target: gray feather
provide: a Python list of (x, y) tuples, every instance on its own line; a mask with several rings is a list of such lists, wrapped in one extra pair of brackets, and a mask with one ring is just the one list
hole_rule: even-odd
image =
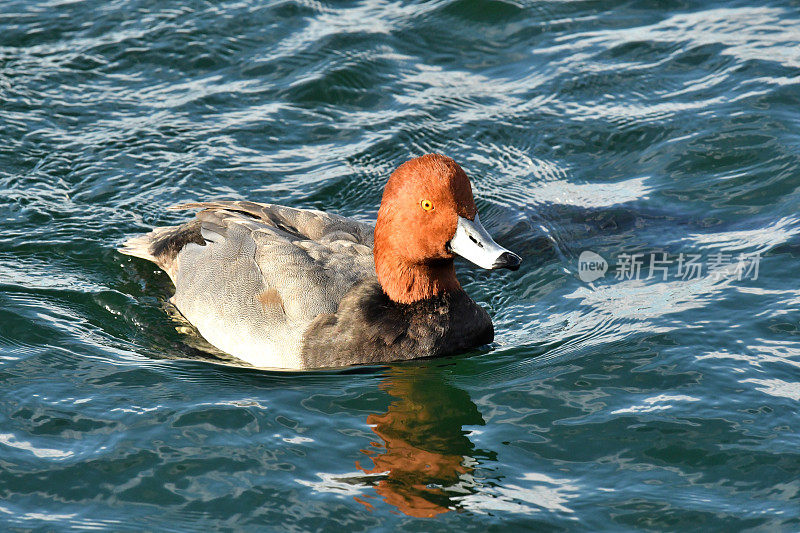
[[(158, 265), (169, 272), (177, 288), (172, 301), (184, 316), (195, 325), (207, 340), (219, 348), (258, 366), (303, 367), (300, 357), (303, 332), (319, 314), (335, 312), (344, 295), (360, 281), (375, 276), (372, 252), (374, 227), (338, 215), (274, 205), (240, 201), (216, 201), (182, 204), (171, 209), (202, 208), (194, 221), (176, 228), (166, 228), (152, 234), (148, 249), (145, 235), (135, 241), (138, 250), (152, 250), (158, 245)], [(187, 238), (182, 228), (190, 228), (196, 237)], [(153, 253), (139, 253), (140, 258), (155, 259)]]

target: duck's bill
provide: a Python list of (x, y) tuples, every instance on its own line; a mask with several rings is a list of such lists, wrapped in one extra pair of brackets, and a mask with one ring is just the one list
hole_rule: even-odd
[(517, 270), (521, 263), (521, 258), (517, 255), (502, 247), (495, 242), (480, 222), (476, 213), (475, 220), (470, 220), (459, 216), (456, 233), (449, 243), (449, 247), (452, 252), (464, 258), (485, 269), (492, 269), (507, 268), (511, 270)]

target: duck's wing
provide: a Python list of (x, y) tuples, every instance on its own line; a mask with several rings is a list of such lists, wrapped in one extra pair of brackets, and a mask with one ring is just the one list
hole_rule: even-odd
[[(341, 216), (318, 211), (265, 204), (232, 201), (183, 204), (175, 208), (201, 208), (196, 218), (200, 223), (200, 231), (208, 249), (194, 251), (204, 260), (221, 254), (227, 258), (239, 258), (244, 255), (253, 260), (260, 271), (266, 285), (280, 294), (286, 313), (293, 318), (312, 318), (321, 312), (333, 312), (349, 287), (374, 273), (372, 254), (373, 227)], [(234, 277), (229, 283), (237, 284)]]
[[(142, 258), (153, 262), (167, 272), (174, 281), (177, 269), (177, 255), (190, 243), (206, 245), (202, 235), (203, 222), (209, 230), (213, 225), (250, 222), (249, 227), (254, 231), (260, 228), (272, 231), (275, 241), (283, 240), (294, 243), (308, 241), (319, 244), (352, 243), (365, 246), (372, 249), (374, 226), (337, 215), (314, 210), (291, 208), (284, 206), (243, 201), (213, 201), (185, 203), (170, 207), (171, 210), (202, 209), (202, 213), (195, 219), (179, 226), (159, 227), (146, 234), (129, 239), (118, 249), (121, 253)], [(334, 248), (341, 251), (341, 246), (334, 244)], [(364, 250), (358, 247), (353, 250)]]
[(354, 284), (374, 274), (372, 251), (373, 228), (367, 224), (324, 212), (249, 202), (233, 201), (183, 204), (175, 208), (202, 208), (196, 216), (205, 246), (185, 247), (178, 258), (178, 277), (183, 270), (202, 268), (203, 264), (222, 261), (220, 272), (226, 286), (236, 287), (241, 272), (231, 273), (229, 268), (224, 268), (224, 262), (247, 260), (257, 267), (266, 290), (279, 297), (286, 314), (292, 320), (309, 321), (322, 312), (334, 312), (343, 296)]
[(243, 201), (213, 201), (211, 202), (195, 202), (176, 205), (168, 209), (175, 210), (199, 208), (204, 210), (223, 211), (245, 215), (284, 232), (290, 237), (321, 242), (331, 242), (337, 240), (348, 241), (372, 247), (374, 229), (372, 225), (337, 215), (316, 210), (292, 208), (284, 206)]
[[(152, 260), (169, 273), (175, 283), (176, 291), (172, 301), (185, 317), (196, 326), (208, 341), (225, 351), (259, 366), (295, 366), (280, 359), (280, 353), (299, 352), (299, 343), (306, 326), (320, 313), (334, 313), (346, 292), (359, 281), (374, 275), (372, 248), (373, 229), (370, 225), (323, 212), (248, 202), (231, 201), (184, 204), (175, 208), (201, 208), (195, 220), (176, 228), (159, 228), (149, 234), (126, 243), (125, 252)], [(263, 360), (260, 354), (277, 353), (278, 360)]]

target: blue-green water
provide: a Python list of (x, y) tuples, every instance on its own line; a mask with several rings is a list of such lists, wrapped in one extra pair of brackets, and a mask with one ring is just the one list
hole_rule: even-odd
[[(279, 1), (187, 2), (2, 0), (0, 8), (0, 516), (3, 530), (397, 530), (800, 530), (800, 286), (800, 5), (793, 1), (536, 2), (446, 1), (420, 3)], [(167, 311), (170, 281), (150, 264), (114, 252), (124, 238), (187, 216), (164, 209), (177, 201), (234, 197), (328, 210), (365, 220), (374, 218), (390, 170), (406, 159), (432, 150), (453, 156), (472, 176), (482, 220), (498, 241), (526, 258), (519, 272), (487, 272), (460, 264), (462, 285), (495, 317), (496, 343), (488, 349), (443, 360), (325, 372), (274, 373), (222, 365)], [(578, 256), (589, 249), (610, 262), (607, 275), (590, 283), (579, 280)], [(639, 280), (625, 272), (625, 254), (642, 254)], [(702, 272), (688, 272), (679, 256), (699, 255)], [(672, 263), (648, 276), (665, 252)]]

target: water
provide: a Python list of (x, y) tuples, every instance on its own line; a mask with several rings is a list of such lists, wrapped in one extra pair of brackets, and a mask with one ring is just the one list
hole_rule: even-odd
[[(0, 5), (0, 515), (4, 529), (211, 530), (509, 530), (800, 530), (800, 361), (798, 263), (800, 252), (800, 7), (792, 1), (560, 2), (441, 1), (410, 4), (368, 0), (329, 4), (317, 2), (3, 1)], [(124, 238), (187, 216), (164, 208), (180, 201), (225, 197), (323, 209), (366, 220), (374, 218), (387, 174), (406, 158), (435, 150), (456, 158), (472, 176), (482, 220), (499, 242), (526, 258), (520, 272), (488, 273), (460, 263), (462, 285), (494, 317), (497, 334), (493, 347), (444, 360), (323, 372), (276, 373), (226, 366), (166, 311), (171, 282), (150, 264), (114, 252)], [(610, 263), (606, 275), (588, 284), (579, 278), (578, 256), (589, 249)], [(679, 254), (701, 256), (702, 276), (678, 276)], [(641, 253), (641, 277), (624, 276), (625, 254)], [(739, 254), (757, 254), (760, 272), (736, 270)], [(664, 253), (674, 263), (648, 280), (649, 262)], [(708, 276), (713, 255), (728, 254), (729, 269)]]

